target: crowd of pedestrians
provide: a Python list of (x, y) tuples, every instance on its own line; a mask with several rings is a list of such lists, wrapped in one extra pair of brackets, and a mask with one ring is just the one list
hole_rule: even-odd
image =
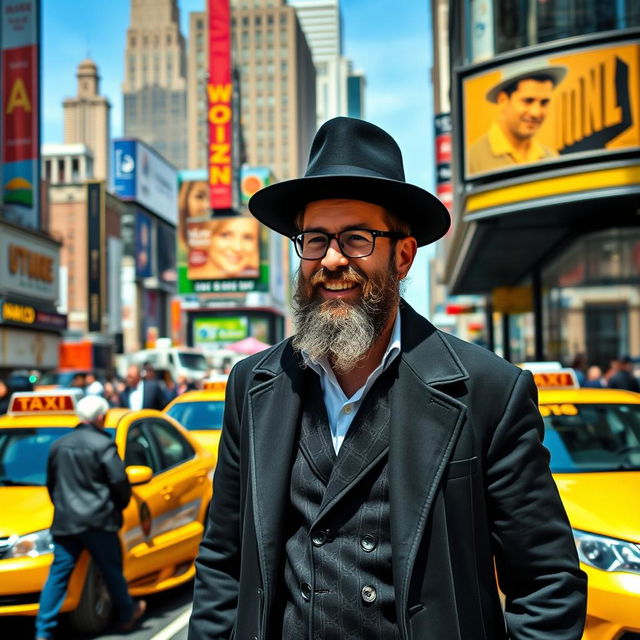
[(640, 380), (634, 374), (634, 361), (630, 356), (626, 355), (610, 361), (609, 366), (605, 371), (599, 366), (594, 364), (586, 367), (586, 359), (583, 354), (578, 354), (572, 361), (571, 366), (576, 372), (579, 383), (581, 387), (593, 388), (606, 388), (626, 390), (636, 392), (640, 392)]
[[(201, 388), (203, 383), (181, 376), (175, 381), (168, 371), (156, 371), (152, 365), (146, 363), (140, 367), (136, 365), (128, 366), (125, 378), (116, 375), (100, 378), (92, 372), (76, 372), (66, 386), (70, 388), (81, 390), (83, 396), (92, 395), (102, 397), (107, 401), (110, 407), (120, 407), (137, 409), (151, 408), (160, 410), (176, 397), (187, 391)], [(38, 383), (30, 383), (27, 376), (11, 376), (4, 380), (0, 378), (0, 415), (7, 413), (11, 394), (18, 391), (30, 391), (38, 388)]]

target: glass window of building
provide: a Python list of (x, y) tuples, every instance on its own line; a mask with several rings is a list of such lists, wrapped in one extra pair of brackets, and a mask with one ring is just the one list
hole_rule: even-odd
[(465, 58), (467, 62), (477, 62), (488, 59), (494, 55), (526, 47), (570, 37), (640, 26), (640, 2), (636, 0), (537, 0), (461, 0), (465, 9), (467, 29), (466, 36), (467, 45)]

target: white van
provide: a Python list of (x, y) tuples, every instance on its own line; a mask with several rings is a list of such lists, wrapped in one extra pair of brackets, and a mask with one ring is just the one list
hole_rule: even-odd
[(175, 382), (180, 376), (184, 376), (193, 381), (201, 380), (206, 377), (210, 368), (204, 355), (200, 349), (186, 347), (163, 347), (146, 349), (130, 354), (127, 359), (128, 364), (135, 364), (141, 366), (145, 363), (151, 364), (154, 369), (168, 370)]

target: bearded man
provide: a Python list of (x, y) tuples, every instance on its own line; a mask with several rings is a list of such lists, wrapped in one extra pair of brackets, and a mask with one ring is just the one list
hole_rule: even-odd
[[(400, 285), (408, 273), (418, 248), (442, 237), (450, 225), (447, 209), (432, 194), (405, 182), (400, 148), (388, 134), (370, 123), (338, 117), (324, 124), (315, 136), (305, 177), (268, 186), (254, 195), (248, 207), (261, 222), (292, 239), (301, 260), (295, 302), (296, 336), (241, 362), (230, 373), (213, 500), (197, 566), (189, 639), (438, 640), (531, 639), (578, 640), (582, 634), (586, 602), (586, 579), (579, 566), (571, 531), (548, 467), (548, 455), (541, 443), (543, 428), (531, 375), (485, 350), (442, 333), (400, 299)], [(496, 578), (505, 599), (502, 608)]]

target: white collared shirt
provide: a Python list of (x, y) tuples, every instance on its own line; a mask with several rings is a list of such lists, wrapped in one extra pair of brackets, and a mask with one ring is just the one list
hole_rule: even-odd
[(143, 407), (143, 381), (141, 380), (133, 391), (131, 391), (129, 398), (129, 404), (131, 409), (137, 410), (141, 410)]
[(400, 314), (398, 310), (388, 345), (380, 364), (369, 376), (365, 384), (354, 393), (351, 397), (347, 398), (330, 366), (326, 357), (313, 363), (303, 351), (302, 356), (306, 364), (319, 375), (333, 443), (337, 455), (350, 426), (365, 396), (378, 378), (389, 366), (401, 352), (401, 325)]

